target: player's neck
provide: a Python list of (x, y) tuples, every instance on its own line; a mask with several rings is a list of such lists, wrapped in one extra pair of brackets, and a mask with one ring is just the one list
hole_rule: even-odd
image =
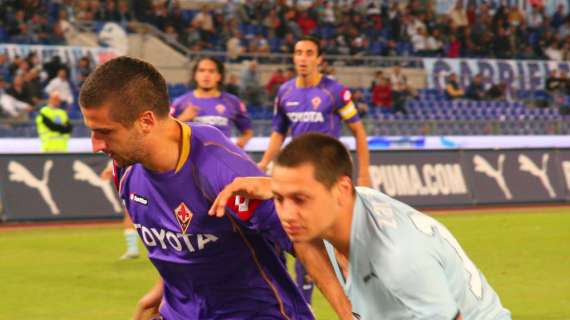
[(194, 91), (194, 95), (199, 98), (208, 98), (219, 97), (221, 93), (220, 90), (216, 89), (208, 89), (196, 88)]
[(328, 231), (324, 235), (324, 239), (328, 241), (343, 255), (347, 258), (349, 257), (350, 241), (352, 225), (353, 215), (354, 205), (355, 207), (356, 196), (352, 196), (350, 200), (342, 210), (341, 214), (339, 216)]
[(162, 173), (175, 170), (178, 163), (181, 152), (182, 134), (182, 129), (178, 123), (173, 118), (169, 118), (160, 124), (161, 128), (157, 128), (153, 134), (155, 136), (149, 137), (148, 149), (152, 151), (148, 153), (148, 158), (143, 162), (143, 166), (147, 169), (157, 173)]
[(309, 87), (313, 87), (317, 85), (321, 80), (323, 76), (321, 73), (316, 72), (316, 73), (305, 76), (298, 76), (296, 80), (296, 83), (297, 87), (301, 88), (305, 87), (305, 88)]

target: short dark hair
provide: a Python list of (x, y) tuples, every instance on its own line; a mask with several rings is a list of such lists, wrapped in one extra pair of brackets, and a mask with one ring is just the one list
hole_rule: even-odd
[(145, 111), (153, 111), (158, 118), (167, 117), (170, 111), (168, 94), (166, 82), (162, 76), (151, 64), (139, 59), (123, 56), (111, 60), (96, 68), (87, 78), (81, 87), (79, 101), (80, 106), (85, 109), (98, 108), (106, 103), (110, 103), (112, 119), (128, 127), (135, 121), (139, 114)]
[(191, 84), (197, 86), (197, 83), (195, 79), (196, 74), (200, 63), (207, 60), (211, 61), (215, 64), (217, 72), (219, 73), (221, 77), (219, 82), (217, 85), (218, 89), (222, 90), (225, 79), (225, 67), (223, 63), (218, 59), (214, 57), (205, 56), (200, 58), (199, 58), (194, 65), (192, 71), (191, 80)]
[(297, 42), (304, 41), (309, 41), (315, 44), (315, 45), (317, 49), (317, 57), (322, 55), (322, 50), (320, 44), (320, 40), (318, 37), (310, 35), (305, 35), (301, 37)]
[(275, 165), (290, 168), (298, 167), (304, 164), (311, 164), (314, 168), (315, 179), (329, 189), (333, 187), (338, 180), (342, 177), (347, 176), (352, 179), (353, 171), (352, 161), (349, 152), (343, 144), (336, 138), (320, 133), (306, 133), (294, 139), (280, 152), (275, 161)]

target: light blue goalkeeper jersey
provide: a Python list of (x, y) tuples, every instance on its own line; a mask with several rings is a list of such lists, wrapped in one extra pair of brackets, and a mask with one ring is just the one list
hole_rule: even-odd
[(359, 314), (365, 320), (418, 319), (441, 320), (452, 320), (459, 311), (464, 320), (499, 320), (511, 319), (510, 312), (502, 306), (498, 296), (449, 231), (442, 224), (410, 207), (373, 189), (358, 187), (351, 231), (349, 259), (349, 273), (346, 280), (341, 272), (335, 258), (333, 247), (325, 241), (328, 254), (336, 273), (353, 305), (353, 311)]

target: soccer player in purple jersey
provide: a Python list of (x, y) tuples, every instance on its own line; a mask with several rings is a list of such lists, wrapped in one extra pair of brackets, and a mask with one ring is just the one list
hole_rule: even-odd
[(245, 104), (239, 100), (239, 98), (227, 92), (221, 90), (224, 82), (225, 70), (223, 63), (215, 58), (209, 57), (202, 57), (196, 63), (193, 68), (192, 75), (192, 81), (196, 85), (195, 89), (175, 99), (172, 104), (171, 109), (171, 114), (179, 120), (185, 122), (190, 121), (208, 124), (216, 127), (222, 131), (226, 136), (231, 137), (231, 125), (233, 124), (240, 133), (236, 143), (239, 147), (243, 148), (253, 135), (253, 131), (251, 127), (251, 120), (247, 112)]
[[(295, 45), (293, 59), (297, 76), (282, 85), (279, 89), (274, 104), (273, 131), (270, 138), (269, 145), (262, 159), (257, 165), (264, 171), (279, 151), (289, 130), (293, 138), (308, 132), (319, 132), (339, 138), (341, 131), (342, 122), (346, 123), (356, 140), (356, 150), (358, 161), (358, 185), (371, 187), (371, 183), (369, 171), (369, 155), (366, 131), (359, 117), (357, 109), (351, 99), (351, 92), (344, 86), (336, 81), (326, 77), (319, 71), (319, 67), (323, 60), (321, 49), (318, 40), (310, 36), (304, 36)], [(296, 262), (297, 285), (302, 289), (307, 301), (311, 301), (313, 287), (312, 282), (299, 262)]]
[[(94, 152), (104, 152), (114, 160), (117, 186), (126, 209), (147, 249), (149, 258), (160, 274), (161, 281), (140, 301), (134, 319), (145, 319), (157, 311), (163, 319), (314, 319), (313, 315), (276, 253), (275, 246), (292, 250), (292, 244), (280, 225), (273, 203), (247, 199), (237, 196), (228, 201), (229, 213), (225, 219), (216, 219), (208, 216), (208, 210), (219, 192), (237, 176), (261, 176), (261, 172), (245, 153), (214, 127), (201, 124), (185, 124), (169, 116), (169, 104), (165, 80), (150, 64), (134, 58), (120, 57), (101, 65), (86, 80), (81, 89), (80, 104), (86, 126), (92, 130), (91, 140)], [(332, 307), (345, 319), (351, 318), (351, 306), (335, 278), (322, 244), (317, 242), (299, 246), (295, 243), (295, 251), (311, 270), (321, 270), (318, 283), (326, 297), (333, 300)]]

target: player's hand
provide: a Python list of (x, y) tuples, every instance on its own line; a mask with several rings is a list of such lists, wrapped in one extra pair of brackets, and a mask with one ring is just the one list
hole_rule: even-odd
[(199, 109), (198, 107), (191, 105), (190, 105), (176, 118), (181, 121), (189, 121), (193, 119), (198, 115)]
[(267, 171), (268, 163), (261, 161), (257, 163), (258, 168), (263, 172), (266, 172)]
[(138, 301), (133, 319), (134, 320), (149, 320), (155, 317), (160, 315), (159, 311), (159, 307), (162, 299), (163, 293), (163, 283), (160, 279), (151, 290), (147, 293)]
[(271, 191), (271, 178), (267, 177), (236, 177), (234, 181), (226, 186), (218, 195), (208, 213), (210, 216), (223, 217), (225, 213), (225, 208), (229, 200), (235, 195), (242, 196), (246, 198), (264, 200), (270, 199), (274, 196)]
[(359, 175), (357, 181), (357, 185), (371, 188), (372, 186), (372, 184), (371, 179), (369, 174), (365, 174), (363, 175)]

